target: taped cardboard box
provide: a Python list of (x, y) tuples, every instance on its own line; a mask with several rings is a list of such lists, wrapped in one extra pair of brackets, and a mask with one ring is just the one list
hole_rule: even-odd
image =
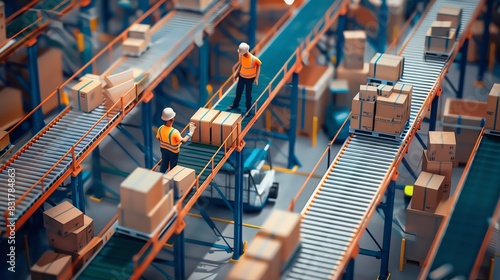
[(154, 232), (155, 230), (165, 218), (168, 214), (172, 208), (171, 205), (171, 196), (167, 195), (159, 196), (159, 202), (152, 205), (152, 209), (147, 213), (134, 212), (134, 209), (125, 209), (118, 205), (119, 213), (119, 225), (139, 231), (145, 233), (149, 234)]
[(442, 6), (438, 12), (437, 17), (437, 21), (450, 21), (452, 25), (453, 28), (457, 28), (460, 26), (462, 13), (462, 8), (458, 6)]
[(442, 199), (446, 199), (449, 198), (451, 190), (451, 186), (453, 166), (453, 161), (430, 161), (427, 156), (427, 150), (424, 149), (422, 159), (422, 171), (435, 174), (441, 175), (445, 177), (441, 186), (442, 192)]
[(450, 33), (450, 31), (452, 27), (452, 22), (450, 21), (434, 21), (431, 25), (431, 35), (433, 36), (437, 36), (448, 37)]
[(99, 75), (91, 74), (89, 74), (87, 73), (79, 79), (80, 82), (85, 81), (91, 80), (95, 80), (99, 81), (102, 85), (103, 88), (105, 88), (107, 87), (107, 83), (104, 77)]
[(190, 168), (185, 167), (177, 165), (173, 168), (163, 176), (164, 180), (168, 181), (168, 188), (163, 191), (166, 192), (171, 189), (175, 189), (176, 195), (175, 193), (175, 198), (182, 197), (187, 190), (192, 186), (196, 179), (195, 170)]
[(455, 133), (447, 131), (429, 131), (428, 137), (427, 148), (427, 156), (430, 161), (454, 161), (455, 159), (456, 144)]
[(430, 173), (424, 171), (420, 173), (420, 174), (416, 181), (415, 181), (413, 190), (412, 207), (414, 209), (434, 213), (442, 199), (442, 191), (441, 187), (445, 177), (441, 175)]
[(456, 29), (451, 29), (449, 35), (445, 37), (446, 36), (433, 36), (432, 34), (431, 27), (427, 32), (425, 40), (425, 51), (444, 53), (449, 53), (452, 49), (455, 43), (456, 39)]
[(7, 131), (4, 131), (0, 130), (0, 151), (4, 149), (8, 146), (10, 145), (10, 137)]
[(281, 255), (280, 252), (282, 248), (281, 243), (278, 241), (273, 239), (260, 236), (256, 236), (252, 241), (249, 247), (245, 253), (246, 258), (258, 260), (263, 261), (269, 264), (269, 273), (266, 275), (272, 279), (279, 279), (281, 273), (281, 269), (283, 265), (280, 258)]
[(40, 280), (53, 279), (62, 280), (71, 279), (73, 275), (72, 264), (72, 259), (70, 255), (63, 254), (47, 251), (40, 258), (31, 268), (31, 280)]
[[(123, 96), (123, 104), (125, 107), (137, 97), (136, 94), (134, 79), (128, 81), (110, 88), (104, 89), (103, 94), (106, 99), (105, 107), (109, 110), (113, 104), (119, 101)], [(122, 107), (118, 104), (118, 109)]]
[(241, 131), (241, 116), (240, 114), (225, 112), (221, 112), (214, 120), (212, 123), (212, 145), (219, 146), (227, 139), (226, 148), (230, 148), (233, 143), (237, 140), (237, 137)]
[(138, 55), (140, 55), (147, 47), (148, 43), (146, 40), (142, 39), (130, 38), (128, 38), (123, 41), (122, 46), (123, 52), (127, 54)]
[(376, 101), (377, 99), (377, 93), (378, 91), (376, 86), (368, 85), (360, 85), (359, 88), (359, 100), (364, 101)]
[(377, 95), (383, 97), (388, 97), (392, 94), (393, 90), (393, 86), (388, 85), (384, 84), (381, 84), (377, 86)]
[(129, 32), (129, 38), (142, 39), (146, 41), (148, 44), (150, 41), (150, 25), (148, 24), (141, 24), (135, 23), (130, 27)]
[(401, 93), (407, 95), (407, 105), (408, 105), (407, 109), (408, 115), (411, 111), (412, 95), (413, 87), (414, 86), (410, 85), (398, 82), (394, 85), (393, 90), (394, 93)]
[(356, 53), (364, 55), (366, 46), (366, 32), (362, 30), (347, 30), (343, 32), (344, 38), (344, 49), (349, 51), (351, 53)]
[(182, 8), (190, 10), (199, 11), (203, 11), (215, 0), (178, 0), (176, 4), (176, 8)]
[(103, 244), (103, 240), (99, 237), (95, 236), (90, 241), (84, 248), (77, 253), (73, 254), (72, 255), (72, 259), (74, 263), (74, 266), (75, 272), (80, 270), (92, 257), (101, 248)]
[(491, 130), (500, 131), (500, 84), (494, 84), (489, 93), (487, 102), (486, 123), (486, 128)]
[(407, 115), (407, 95), (399, 93), (393, 93), (386, 97), (380, 96), (377, 98), (376, 107), (377, 116), (381, 117), (390, 118), (398, 118), (405, 122)]
[(207, 144), (211, 144), (212, 123), (221, 111), (217, 110), (213, 110), (205, 108), (199, 108), (197, 112), (191, 117), (190, 121), (196, 124), (196, 130), (192, 136), (192, 142), (199, 142)]
[(162, 173), (139, 167), (138, 167), (120, 184), (120, 200), (122, 209), (131, 210), (138, 213), (146, 214), (151, 211), (164, 195)]
[(389, 134), (396, 135), (400, 135), (402, 131), (406, 124), (406, 122), (399, 118), (389, 118), (385, 117), (375, 116), (374, 121), (374, 131)]
[(48, 237), (49, 245), (55, 249), (63, 251), (63, 253), (69, 253), (67, 254), (77, 253), (85, 247), (90, 241), (94, 235), (94, 228), (93, 219), (84, 214), (84, 225), (77, 229), (71, 232), (66, 236), (60, 236), (55, 232), (49, 230), (47, 233)]
[(52, 208), (47, 210), (43, 213), (44, 222), (44, 226), (46, 229), (56, 233), (61, 236), (66, 236), (70, 233), (84, 225), (84, 216), (82, 212), (70, 203), (65, 201)]
[(71, 88), (70, 95), (71, 93), (72, 107), (75, 109), (85, 112), (90, 112), (99, 106), (103, 103), (102, 89), (102, 85), (100, 81), (96, 80), (84, 80)]
[(347, 53), (345, 54), (344, 55), (344, 67), (346, 67), (348, 69), (363, 69), (364, 65), (364, 57), (363, 55), (355, 54), (351, 54)]
[(134, 79), (134, 69), (130, 69), (125, 71), (111, 75), (109, 75), (103, 76), (103, 80), (106, 82), (107, 88), (109, 88), (114, 87)]
[(279, 276), (274, 279), (271, 271), (277, 268), (271, 268), (271, 264), (264, 261), (248, 258), (243, 256), (233, 267), (229, 272), (225, 279), (226, 280), (261, 280), (263, 279), (278, 280)]
[(404, 58), (402, 57), (386, 54), (377, 53), (370, 61), (369, 68), (369, 77), (390, 81), (395, 81), (399, 80), (402, 74), (403, 70), (404, 62)]
[(369, 116), (373, 117), (375, 113), (375, 106), (376, 102), (372, 101), (362, 101), (359, 99), (359, 95), (360, 94), (356, 95), (352, 102), (351, 111), (351, 115), (356, 115)]
[(281, 263), (286, 263), (289, 259), (294, 251), (297, 247), (300, 241), (300, 234), (301, 214), (279, 210), (274, 210), (267, 219), (260, 231), (256, 234), (258, 236), (275, 239), (281, 242), (280, 259)]
[(336, 105), (349, 107), (353, 98), (359, 91), (359, 86), (365, 84), (368, 76), (369, 70), (369, 63), (364, 63), (362, 69), (350, 69), (345, 67), (344, 62), (341, 62), (336, 71), (337, 79), (345, 80), (348, 81), (349, 94), (338, 94), (334, 96)]
[(357, 115), (351, 114), (350, 125), (351, 128), (354, 129), (369, 131), (373, 131), (374, 125), (374, 116), (367, 116)]

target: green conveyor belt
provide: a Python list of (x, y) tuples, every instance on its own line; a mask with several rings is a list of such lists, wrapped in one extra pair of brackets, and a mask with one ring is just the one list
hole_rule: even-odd
[[(180, 152), (178, 164), (190, 168), (195, 169), (197, 176), (202, 171), (205, 166), (209, 163), (211, 158), (216, 152), (219, 147), (197, 143), (192, 143), (192, 142), (187, 145), (183, 145)], [(210, 164), (200, 177), (200, 186), (206, 178), (212, 171), (211, 165)], [(220, 161), (224, 155), (224, 151), (222, 148), (215, 157), (214, 161), (214, 167), (217, 166)]]
[(468, 278), (473, 268), (477, 256), (488, 228), (490, 220), (499, 201), (500, 195), (500, 137), (484, 135), (476, 154), (470, 167), (468, 175), (464, 183), (448, 225), (431, 267), (431, 271), (445, 264), (451, 264), (453, 267), (453, 271), (447, 280), (458, 275), (463, 275)]

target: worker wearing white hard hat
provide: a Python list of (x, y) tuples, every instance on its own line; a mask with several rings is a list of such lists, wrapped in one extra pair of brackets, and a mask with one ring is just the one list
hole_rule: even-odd
[(188, 141), (192, 136), (196, 128), (193, 122), (189, 124), (189, 131), (186, 136), (182, 137), (179, 131), (173, 127), (174, 120), (176, 115), (175, 111), (171, 108), (167, 106), (162, 112), (161, 120), (165, 121), (165, 125), (160, 126), (157, 132), (156, 138), (160, 141), (160, 147), (162, 158), (160, 169), (160, 172), (164, 173), (177, 165), (180, 149), (180, 144)]
[(241, 99), (244, 87), (246, 90), (246, 101), (245, 103), (247, 112), (249, 112), (251, 108), (252, 104), (252, 87), (254, 82), (258, 86), (258, 80), (260, 73), (260, 66), (262, 63), (258, 58), (249, 52), (250, 47), (247, 43), (243, 42), (239, 46), (237, 51), (239, 55), (239, 64), (237, 70), (234, 75), (234, 80), (238, 79), (236, 90), (236, 96), (232, 104), (226, 109), (230, 111), (239, 107), (239, 103)]

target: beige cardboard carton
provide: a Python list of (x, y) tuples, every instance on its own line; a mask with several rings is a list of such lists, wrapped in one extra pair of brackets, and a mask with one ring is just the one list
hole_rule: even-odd
[(442, 199), (446, 199), (450, 196), (451, 186), (453, 163), (452, 161), (442, 162), (444, 161), (430, 161), (427, 156), (427, 150), (424, 150), (422, 160), (422, 171), (426, 172), (440, 175), (445, 176), (441, 187), (442, 191)]
[(221, 111), (217, 110), (213, 110), (205, 108), (200, 108), (191, 118), (191, 122), (195, 123), (197, 129), (195, 131), (192, 137), (192, 142), (199, 142), (207, 144), (211, 144), (212, 123)]
[(442, 192), (441, 185), (445, 178), (444, 176), (430, 173), (423, 171), (419, 176), (414, 184), (413, 196), (412, 201), (412, 208), (423, 211), (434, 213), (441, 200), (442, 196)]
[(149, 234), (154, 232), (154, 231), (160, 224), (165, 218), (172, 208), (167, 206), (171, 205), (171, 196), (165, 195), (160, 197), (160, 201), (158, 203), (154, 204), (152, 209), (147, 214), (136, 212), (133, 210), (123, 209), (120, 204), (118, 207), (120, 215), (119, 216), (119, 225)]
[(452, 23), (452, 27), (457, 29), (460, 24), (462, 12), (462, 8), (458, 6), (443, 6), (443, 8), (442, 6), (438, 12), (437, 17), (438, 22), (439, 21), (449, 21)]
[(279, 279), (281, 272), (282, 265), (280, 257), (280, 252), (282, 248), (281, 243), (277, 240), (260, 236), (256, 236), (252, 241), (248, 249), (246, 250), (245, 255), (247, 259), (253, 259), (263, 261), (268, 263), (270, 267), (269, 269), (268, 276), (273, 279)]
[(70, 203), (65, 201), (60, 204), (52, 208), (47, 210), (43, 212), (44, 222), (44, 227), (49, 230), (56, 233), (61, 236), (66, 236), (70, 233), (84, 225), (84, 216), (82, 212)]
[(388, 134), (396, 135), (400, 135), (402, 131), (405, 126), (406, 122), (399, 118), (389, 118), (385, 117), (375, 116), (374, 123), (374, 131), (375, 131)]
[(103, 80), (105, 81), (108, 88), (114, 87), (134, 79), (134, 69), (130, 69), (125, 71), (111, 75), (105, 76), (103, 76)]
[(370, 61), (369, 75), (367, 76), (374, 78), (385, 80), (393, 81), (397, 81), (401, 77), (403, 69), (403, 63), (404, 59), (400, 57), (386, 54), (377, 53)]
[(456, 142), (455, 135), (453, 132), (444, 131), (429, 131), (428, 141), (427, 146), (427, 156), (430, 161), (455, 161)]
[[(263, 280), (261, 279), (278, 280), (280, 275), (277, 276), (271, 274), (271, 264), (267, 263), (267, 262), (244, 257), (237, 263), (233, 267), (225, 278), (225, 280)], [(272, 268), (275, 270), (277, 268)]]
[(101, 105), (103, 101), (102, 96), (102, 84), (97, 80), (85, 80), (72, 87), (70, 92), (71, 96), (72, 103), (72, 107), (78, 110), (85, 112), (90, 112), (94, 109)]
[(92, 257), (101, 248), (103, 244), (103, 240), (99, 237), (95, 236), (90, 241), (84, 248), (77, 253), (73, 254), (72, 255), (72, 259), (75, 263), (74, 265), (75, 271), (79, 271)]
[(360, 101), (359, 97), (359, 93), (358, 95), (356, 95), (352, 102), (351, 111), (351, 115), (356, 115), (369, 116), (373, 117), (375, 112), (375, 102), (373, 101)]
[(129, 32), (129, 38), (142, 39), (146, 41), (148, 44), (150, 41), (150, 25), (148, 24), (139, 24), (135, 23), (130, 27)]
[(404, 84), (399, 82), (394, 85), (393, 90), (394, 93), (401, 93), (407, 95), (407, 106), (408, 104), (407, 110), (408, 114), (408, 116), (411, 111), (411, 104), (413, 87), (412, 85)]
[(99, 75), (91, 74), (87, 73), (79, 79), (80, 83), (82, 81), (95, 80), (99, 81), (102, 85), (103, 88), (105, 88), (107, 87), (107, 83), (104, 77)]
[(347, 50), (351, 53), (357, 53), (363, 55), (364, 55), (366, 46), (366, 32), (361, 30), (347, 30), (343, 32), (344, 38), (344, 46), (345, 50)]
[(203, 11), (207, 8), (209, 4), (213, 2), (213, 0), (180, 0), (178, 1), (177, 2), (176, 7), (183, 8), (191, 10), (199, 11)]
[(359, 100), (364, 101), (376, 101), (377, 99), (377, 88), (376, 86), (366, 85), (360, 85), (359, 88)]
[(363, 69), (364, 65), (364, 56), (357, 54), (351, 54), (348, 53), (344, 54), (344, 64), (345, 68), (350, 69)]
[(84, 248), (93, 237), (94, 235), (94, 230), (93, 219), (85, 215), (84, 216), (84, 225), (81, 227), (71, 232), (66, 236), (60, 236), (55, 232), (50, 230), (47, 232), (49, 245), (53, 248), (64, 252), (60, 252), (69, 254), (76, 253)]
[(228, 148), (236, 141), (239, 134), (241, 130), (241, 115), (239, 114), (225, 112), (221, 112), (215, 119), (212, 124), (212, 145), (219, 146), (228, 138), (228, 140), (226, 143), (226, 147)]
[(10, 87), (5, 87), (0, 90), (0, 100), (7, 100), (10, 102), (0, 102), (0, 130), (8, 130), (25, 116), (23, 105), (23, 95), (22, 91), (16, 88)]
[(7, 131), (1, 131), (0, 129), (0, 151), (4, 149), (8, 146), (9, 146), (10, 142), (10, 137)]
[(452, 29), (452, 22), (450, 21), (434, 21), (431, 25), (431, 35), (433, 36), (448, 37), (451, 29)]
[(388, 85), (384, 84), (381, 84), (377, 86), (377, 95), (383, 97), (388, 97), (392, 94), (393, 90), (393, 86)]
[(492, 88), (489, 93), (487, 102), (486, 123), (486, 129), (488, 129), (498, 131), (500, 130), (500, 115), (499, 111), (500, 105), (500, 84), (494, 84)]
[(346, 80), (348, 81), (349, 94), (338, 94), (334, 96), (336, 105), (345, 106), (350, 106), (351, 102), (354, 97), (359, 91), (359, 86), (365, 84), (366, 84), (367, 79), (369, 71), (369, 63), (365, 62), (362, 69), (350, 69), (345, 66), (343, 61), (339, 65), (336, 70), (337, 79)]
[(374, 116), (369, 116), (357, 115), (351, 114), (350, 126), (353, 130), (354, 129), (369, 131), (373, 131), (374, 125)]
[(139, 167), (138, 167), (120, 184), (120, 197), (121, 207), (127, 210), (131, 210), (138, 213), (147, 214), (153, 209), (164, 195), (162, 173)]
[[(133, 79), (110, 88), (105, 89), (103, 92), (104, 97), (111, 102), (110, 104), (112, 105), (119, 101), (123, 96), (123, 104), (125, 107), (136, 98), (135, 84)], [(106, 101), (106, 108), (109, 109), (109, 105)], [(119, 103), (118, 108), (121, 108), (121, 105)]]
[(64, 280), (70, 279), (73, 275), (72, 266), (72, 259), (70, 255), (60, 254), (48, 251), (47, 250), (37, 262), (36, 264), (31, 267), (31, 280), (45, 280), (49, 279)]
[(425, 51), (445, 53), (449, 53), (452, 49), (454, 45), (456, 38), (456, 29), (451, 29), (449, 35), (445, 37), (446, 36), (436, 36), (432, 35), (432, 32), (431, 27), (427, 32), (425, 42)]
[[(196, 179), (195, 171), (196, 170), (178, 165), (172, 169), (164, 175), (164, 179), (169, 182), (169, 189), (176, 189), (179, 197), (182, 197), (187, 190), (192, 186)], [(164, 190), (165, 192), (168, 190)]]
[(140, 55), (147, 47), (148, 43), (146, 40), (142, 39), (130, 38), (126, 38), (128, 39), (125, 39), (122, 45), (123, 52), (126, 54), (136, 55)]
[(401, 121), (405, 121), (407, 110), (407, 95), (399, 93), (393, 93), (387, 97), (380, 96), (377, 98), (376, 107), (377, 116), (381, 117), (390, 118), (398, 118), (403, 120)]

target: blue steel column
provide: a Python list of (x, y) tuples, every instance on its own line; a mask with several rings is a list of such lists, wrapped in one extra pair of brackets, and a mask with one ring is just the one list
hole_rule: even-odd
[[(335, 67), (339, 67), (338, 66), (343, 57), (344, 37), (343, 33), (345, 28), (346, 22), (346, 10), (339, 15), (337, 23), (337, 37), (336, 52), (336, 56)], [(335, 70), (335, 76), (336, 74), (337, 70), (336, 72)]]
[(467, 39), (465, 39), (464, 43), (460, 51), (461, 52), (460, 69), (459, 80), (459, 84), (457, 94), (457, 98), (461, 99), (463, 96), (465, 77), (466, 68), (467, 62), (467, 56), (469, 39), (468, 37)]
[[(80, 14), (78, 19), (79, 29), (83, 36), (83, 50), (81, 50), (82, 65), (84, 65), (91, 60), (93, 55), (92, 52), (92, 47), (91, 40), (92, 32), (90, 24), (90, 18), (92, 11), (94, 7), (94, 0), (91, 0), (87, 6), (80, 8)], [(88, 73), (92, 73), (92, 65), (90, 65), (85, 69), (83, 71), (84, 74)]]
[(184, 231), (182, 231), (177, 237), (174, 246), (174, 256), (175, 268), (174, 266), (175, 279), (186, 279), (185, 270), (185, 256), (184, 247), (185, 243), (184, 236)]
[(255, 45), (256, 43), (256, 39), (257, 19), (257, 0), (250, 0), (250, 18), (248, 28), (248, 43), (251, 47), (252, 49)]
[(377, 42), (377, 51), (381, 53), (385, 52), (386, 43), (387, 39), (387, 26), (389, 14), (387, 3), (387, 0), (382, 0), (381, 6), (380, 7), (379, 22), (379, 26)]
[(437, 114), (437, 110), (439, 105), (439, 96), (436, 95), (433, 100), (431, 106), (430, 118), (429, 123), (429, 131), (435, 131), (436, 127)]
[(234, 217), (234, 231), (233, 260), (238, 260), (243, 253), (242, 223), (243, 201), (243, 164), (243, 153), (235, 150), (234, 152), (235, 160), (235, 190), (234, 209), (233, 213)]
[(82, 172), (80, 172), (76, 177), (72, 176), (71, 179), (71, 186), (73, 205), (77, 208), (84, 213), (85, 213), (85, 206), (84, 195), (82, 177)]
[(97, 146), (92, 152), (91, 156), (92, 168), (92, 195), (97, 198), (104, 198), (105, 194), (101, 178), (101, 172), (100, 155), (99, 146)]
[(484, 75), (485, 70), (486, 72), (487, 62), (487, 56), (489, 53), (489, 43), (488, 45), (490, 35), (489, 28), (491, 21), (491, 13), (493, 4), (493, 0), (486, 0), (486, 10), (483, 19), (484, 24), (483, 35), (480, 49), (479, 66), (478, 74), (477, 79), (479, 81), (483, 81)]
[(199, 78), (199, 89), (200, 95), (199, 102), (199, 106), (204, 106), (208, 99), (208, 95), (206, 87), (208, 83), (209, 56), (209, 45), (208, 36), (204, 35), (203, 36), (202, 44), (199, 48), (199, 71), (200, 69)]
[[(31, 108), (33, 109), (41, 103), (41, 98), (39, 80), (38, 69), (37, 42), (35, 42), (27, 47), (28, 59), (28, 66), (30, 78), (30, 86)], [(36, 132), (40, 131), (44, 126), (44, 117), (43, 112), (41, 106), (32, 116), (33, 127)]]
[(342, 277), (342, 280), (353, 280), (354, 278), (354, 269), (355, 259), (350, 259), (350, 260), (346, 268)]
[(153, 136), (152, 129), (153, 125), (152, 114), (153, 109), (152, 108), (152, 101), (142, 102), (142, 115), (143, 127), (142, 125), (144, 138), (145, 160), (145, 168), (150, 169), (154, 166), (153, 153)]
[(389, 263), (390, 247), (392, 230), (393, 214), (394, 204), (395, 190), (396, 182), (392, 179), (386, 191), (386, 200), (383, 206), (385, 217), (384, 224), (383, 241), (381, 255), (381, 264), (379, 278), (377, 279), (388, 279), (390, 274), (389, 273)]
[[(297, 121), (298, 99), (298, 85), (299, 77), (298, 73), (293, 73), (292, 78), (291, 97), (290, 120), (290, 128), (288, 132), (289, 143), (288, 160), (288, 169), (293, 169), (296, 163), (295, 152), (295, 148), (297, 129)], [(305, 100), (301, 101), (305, 103)]]
[[(139, 10), (140, 10), (144, 13), (146, 13), (150, 8), (150, 1), (138, 1), (138, 5)], [(145, 18), (141, 23), (146, 24), (151, 24), (151, 16), (149, 16)]]
[(110, 16), (109, 1), (102, 0), (101, 2), (100, 0), (101, 5), (100, 10), (100, 17), (99, 15), (100, 21), (101, 31), (106, 34), (109, 33), (109, 26)]

